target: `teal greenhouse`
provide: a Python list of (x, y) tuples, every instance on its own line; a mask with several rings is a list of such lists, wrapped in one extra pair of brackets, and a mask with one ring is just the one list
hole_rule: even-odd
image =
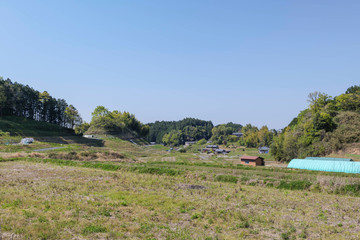
[(355, 162), (351, 160), (353, 159), (331, 158), (316, 158), (314, 157), (310, 158), (311, 157), (304, 159), (292, 159), (288, 165), (288, 168), (300, 169), (309, 170), (322, 171), (333, 172), (356, 173), (360, 173), (360, 162)]

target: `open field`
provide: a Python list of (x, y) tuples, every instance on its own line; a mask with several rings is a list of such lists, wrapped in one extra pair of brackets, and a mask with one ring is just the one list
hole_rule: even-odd
[(1, 203), (0, 214), (2, 221), (2, 234), (5, 239), (13, 234), (19, 238), (66, 239), (112, 238), (147, 239), (235, 239), (243, 238), (256, 239), (324, 238), (329, 239), (358, 239), (360, 214), (358, 210), (360, 205), (357, 197), (346, 196), (298, 190), (286, 190), (207, 180), (203, 180), (193, 172), (172, 176), (123, 171), (107, 171), (96, 169), (62, 166), (56, 164), (21, 161), (1, 162), (0, 175), (1, 190), (0, 195)]
[[(161, 146), (140, 146), (120, 139), (103, 139), (101, 146), (89, 144), (86, 139), (62, 138), (67, 143), (62, 145), (50, 137), (24, 148), (15, 148), (10, 151), (0, 153), (0, 218), (2, 239), (359, 239), (360, 203), (360, 176), (352, 174), (317, 172), (287, 169), (267, 157), (267, 167), (250, 167), (238, 165), (240, 155), (256, 155), (256, 149), (238, 149), (228, 156), (201, 154), (191, 151), (185, 153), (173, 152), (165, 152), (168, 148)], [(37, 153), (31, 150), (47, 146), (64, 146), (66, 148)]]

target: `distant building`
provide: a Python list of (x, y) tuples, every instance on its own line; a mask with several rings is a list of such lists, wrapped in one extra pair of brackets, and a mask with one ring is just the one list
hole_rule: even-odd
[(219, 149), (215, 149), (215, 153), (220, 154), (228, 154), (230, 151), (229, 150)]
[(83, 135), (83, 137), (91, 139), (96, 138), (96, 136), (92, 135)]
[(197, 142), (195, 141), (186, 141), (185, 144), (185, 146), (189, 146), (194, 144)]
[(243, 135), (243, 133), (235, 132), (237, 133), (232, 133), (232, 135), (234, 135), (238, 137), (242, 137)]
[(270, 148), (265, 146), (264, 147), (260, 147), (258, 150), (260, 154), (265, 154), (269, 153)]
[(257, 156), (244, 156), (242, 157), (241, 158), (241, 163), (242, 165), (259, 166), (263, 166), (265, 165), (264, 158)]
[(207, 145), (206, 148), (213, 149), (218, 149), (219, 148), (218, 145)]
[(23, 138), (23, 140), (22, 138), (20, 143), (26, 145), (30, 144), (34, 142), (34, 139), (32, 138)]

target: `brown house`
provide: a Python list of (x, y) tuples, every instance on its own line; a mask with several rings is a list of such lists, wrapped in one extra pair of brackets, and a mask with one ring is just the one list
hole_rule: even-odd
[(263, 166), (265, 165), (264, 158), (257, 156), (244, 156), (242, 157), (241, 158), (241, 163), (242, 165), (259, 166)]

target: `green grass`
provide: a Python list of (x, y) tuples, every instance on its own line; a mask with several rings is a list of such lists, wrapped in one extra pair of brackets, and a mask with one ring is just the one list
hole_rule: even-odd
[(238, 179), (237, 177), (230, 175), (219, 175), (215, 177), (215, 181), (224, 182), (228, 182), (237, 183)]
[(73, 130), (61, 127), (57, 125), (44, 122), (37, 121), (25, 118), (12, 116), (5, 117), (0, 117), (0, 129), (4, 132), (9, 132), (11, 136), (23, 136), (31, 137), (52, 136), (69, 136), (74, 135)]

